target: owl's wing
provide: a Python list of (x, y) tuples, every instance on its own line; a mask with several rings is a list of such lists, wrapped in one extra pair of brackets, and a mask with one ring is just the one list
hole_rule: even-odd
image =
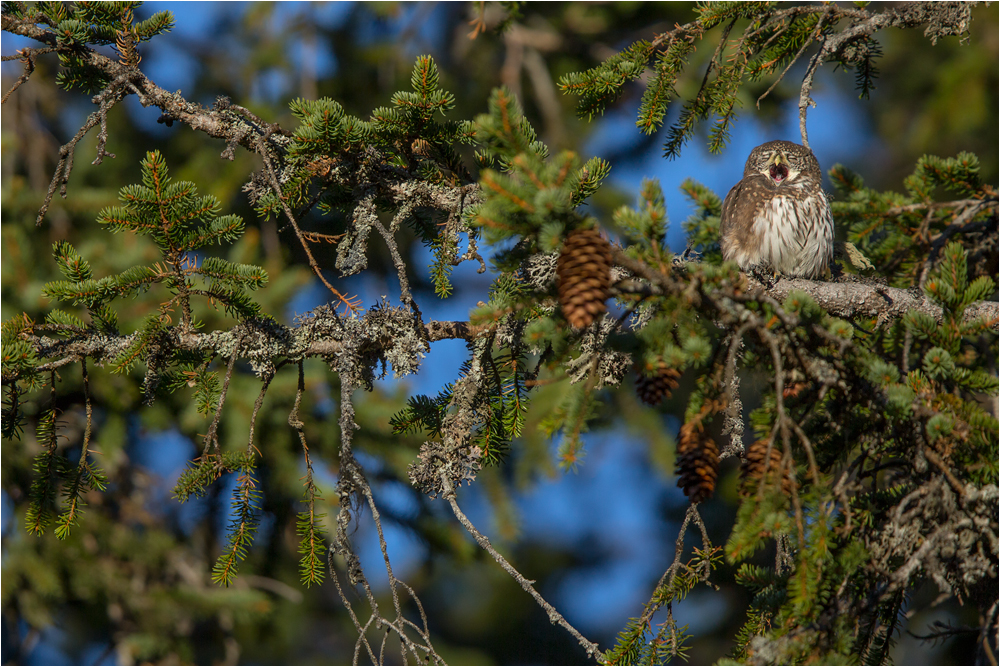
[(721, 210), (720, 229), (720, 248), (724, 260), (742, 262), (743, 251), (745, 246), (749, 241), (750, 232), (756, 214), (754, 202), (752, 183), (750, 179), (744, 178), (731, 188), (725, 199)]
[(720, 224), (720, 245), (724, 260), (735, 261), (744, 267), (759, 262), (760, 241), (759, 234), (754, 234), (754, 224), (766, 201), (770, 199), (771, 193), (763, 176), (759, 174), (752, 174), (739, 181), (728, 193), (723, 203)]
[(726, 234), (731, 230), (735, 221), (737, 202), (739, 198), (740, 192), (745, 183), (745, 179), (740, 181), (730, 189), (723, 202), (721, 210), (720, 229), (720, 237), (725, 238)]

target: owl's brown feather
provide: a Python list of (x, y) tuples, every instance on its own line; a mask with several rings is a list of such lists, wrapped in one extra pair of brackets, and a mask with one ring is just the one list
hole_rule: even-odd
[(723, 203), (720, 229), (721, 245), (724, 259), (736, 262), (745, 271), (760, 269), (776, 271), (787, 275), (811, 278), (821, 277), (832, 259), (833, 247), (833, 221), (828, 200), (821, 187), (821, 173), (818, 162), (809, 149), (788, 141), (771, 141), (755, 148), (746, 161), (743, 178), (731, 189)]

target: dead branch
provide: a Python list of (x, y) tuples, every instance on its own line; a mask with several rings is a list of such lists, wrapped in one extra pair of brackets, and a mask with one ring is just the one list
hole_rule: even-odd
[(550, 604), (541, 596), (533, 586), (534, 582), (527, 579), (515, 568), (493, 547), (488, 538), (475, 527), (461, 509), (456, 500), (456, 495), (451, 481), (446, 471), (440, 474), (443, 490), (443, 497), (448, 501), (455, 516), (481, 547), (489, 553), (507, 573), (511, 575), (525, 591), (529, 593), (546, 612), (550, 621), (561, 626), (571, 634), (586, 651), (588, 655), (596, 660), (599, 664), (604, 662), (603, 655), (598, 646), (587, 639), (578, 631)]

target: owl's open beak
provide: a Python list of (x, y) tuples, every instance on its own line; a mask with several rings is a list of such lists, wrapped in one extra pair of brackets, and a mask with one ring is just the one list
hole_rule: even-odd
[(770, 177), (776, 185), (788, 180), (789, 174), (788, 160), (782, 155), (777, 153), (771, 158), (768, 172)]

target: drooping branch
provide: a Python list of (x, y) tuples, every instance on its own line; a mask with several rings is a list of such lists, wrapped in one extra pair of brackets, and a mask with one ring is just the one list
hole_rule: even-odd
[[(338, 360), (341, 377), (340, 424), (341, 432), (340, 455), (340, 478), (338, 482), (338, 492), (340, 508), (336, 521), (337, 525), (336, 536), (328, 552), (329, 573), (358, 633), (355, 647), (353, 664), (357, 664), (361, 648), (366, 650), (373, 664), (385, 664), (385, 651), (389, 633), (383, 635), (377, 657), (366, 633), (370, 627), (391, 629), (400, 639), (402, 663), (408, 664), (407, 653), (420, 663), (445, 664), (433, 647), (425, 611), (414, 590), (394, 575), (378, 509), (369, 483), (363, 470), (353, 453), (353, 434), (358, 427), (354, 420), (353, 387), (344, 378), (344, 370), (360, 362), (348, 352)], [(350, 540), (348, 527), (352, 520), (352, 513), (362, 501), (371, 512), (376, 529), (392, 596), (395, 618), (390, 619), (381, 615), (378, 602)], [(352, 585), (361, 585), (371, 611), (368, 620), (362, 625), (340, 582), (333, 560), (333, 555), (340, 555), (347, 561), (348, 579)], [(409, 594), (419, 611), (422, 625), (418, 625), (404, 616), (400, 592), (401, 587)], [(410, 632), (416, 632), (420, 643), (410, 637)]]
[(24, 83), (30, 78), (35, 69), (35, 59), (38, 55), (55, 51), (55, 49), (47, 46), (42, 48), (25, 48), (18, 51), (15, 55), (2, 57), (2, 61), (6, 62), (14, 60), (21, 60), (24, 64), (24, 70), (6, 94), (0, 100), (0, 104), (5, 103), (10, 96)]
[(593, 658), (599, 663), (603, 663), (604, 655), (597, 645), (587, 639), (566, 620), (560, 612), (543, 598), (533, 586), (534, 582), (527, 579), (494, 548), (487, 537), (480, 532), (468, 518), (457, 503), (456, 496), (451, 480), (445, 471), (440, 475), (443, 491), (443, 497), (448, 501), (455, 516), (481, 547), (489, 553), (506, 572), (512, 576), (525, 591), (529, 593), (546, 612), (550, 621), (561, 626), (569, 632), (587, 652), (588, 656)]

